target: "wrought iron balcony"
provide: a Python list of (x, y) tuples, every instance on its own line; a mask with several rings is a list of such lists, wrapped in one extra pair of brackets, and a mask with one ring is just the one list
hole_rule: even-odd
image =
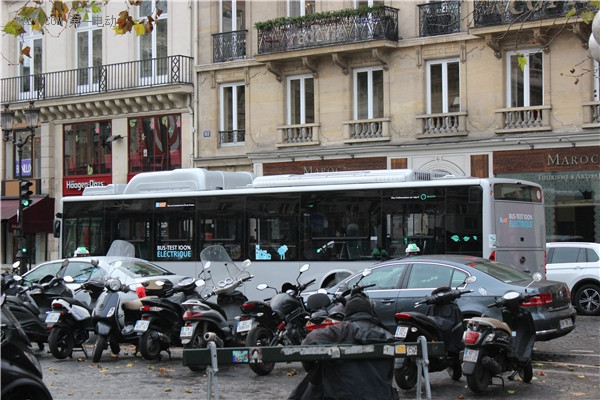
[(237, 31), (223, 33), (213, 34), (213, 62), (215, 63), (235, 60), (246, 59), (246, 44), (247, 30), (239, 30)]
[(270, 54), (325, 46), (377, 40), (398, 40), (398, 10), (390, 7), (378, 6), (369, 8), (351, 9), (312, 15), (293, 19), (289, 18), (278, 19), (255, 24), (258, 31), (258, 54)]
[(505, 24), (516, 24), (531, 21), (564, 17), (574, 8), (578, 13), (585, 9), (595, 10), (595, 7), (591, 6), (589, 1), (525, 1), (503, 0), (491, 1), (486, 0), (482, 1), (475, 1), (473, 17), (475, 27), (481, 27)]
[(421, 37), (441, 35), (460, 32), (460, 23), (461, 19), (460, 8), (460, 1), (444, 1), (427, 3), (418, 5), (419, 9), (419, 31)]
[(185, 56), (178, 55), (173, 56), (78, 69), (68, 70), (1, 79), (1, 103), (11, 103), (105, 93), (145, 87), (173, 85), (188, 85), (193, 83), (193, 58)]

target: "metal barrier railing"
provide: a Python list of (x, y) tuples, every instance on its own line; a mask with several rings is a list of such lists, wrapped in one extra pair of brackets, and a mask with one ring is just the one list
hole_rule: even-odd
[(372, 359), (406, 357), (416, 358), (418, 370), (417, 381), (417, 399), (421, 399), (422, 386), (424, 382), (427, 399), (431, 399), (431, 395), (428, 368), (430, 356), (437, 357), (445, 354), (444, 342), (426, 342), (424, 337), (420, 336), (417, 342), (405, 343), (401, 342), (381, 343), (361, 345), (355, 344), (337, 344), (259, 347), (242, 347), (218, 348), (214, 341), (208, 341), (208, 348), (184, 349), (183, 354), (183, 366), (207, 366), (208, 387), (207, 394), (207, 400), (218, 400), (218, 382), (216, 374), (219, 364), (248, 364), (254, 362), (264, 362), (319, 361), (349, 359)]

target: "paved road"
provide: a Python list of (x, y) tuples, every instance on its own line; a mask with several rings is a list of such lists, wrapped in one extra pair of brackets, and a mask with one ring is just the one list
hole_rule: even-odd
[[(182, 365), (182, 349), (174, 349), (172, 360), (165, 359), (157, 362), (146, 361), (140, 356), (134, 356), (132, 348), (126, 345), (118, 357), (110, 357), (106, 350), (100, 363), (94, 363), (78, 352), (73, 359), (57, 360), (44, 350), (37, 353), (44, 371), (44, 380), (56, 400), (67, 399), (207, 399), (207, 377), (205, 372), (193, 372)], [(575, 330), (565, 337), (546, 342), (536, 342), (534, 370), (534, 379), (529, 385), (516, 381), (506, 381), (505, 386), (490, 386), (485, 396), (477, 396), (467, 388), (465, 378), (454, 383), (444, 371), (432, 374), (431, 390), (433, 399), (518, 399), (547, 400), (598, 399), (600, 391), (600, 318), (579, 316)], [(285, 399), (302, 378), (304, 373), (300, 363), (278, 364), (269, 376), (256, 376), (246, 365), (222, 366), (217, 374), (219, 398), (223, 400), (268, 400)], [(400, 398), (416, 398), (416, 390), (400, 393)]]

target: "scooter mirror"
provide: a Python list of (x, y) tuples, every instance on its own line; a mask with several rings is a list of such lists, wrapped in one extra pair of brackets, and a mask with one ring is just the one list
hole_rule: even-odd
[(12, 269), (14, 270), (18, 270), (21, 262), (19, 261), (17, 261), (12, 264)]
[(367, 268), (363, 270), (362, 275), (364, 277), (368, 276), (372, 273), (372, 269), (368, 268)]
[(268, 286), (267, 284), (260, 284), (256, 286), (257, 290), (261, 291), (265, 290)]
[(476, 276), (470, 275), (472, 276), (467, 277), (465, 280), (465, 284), (470, 284), (474, 283), (477, 279)]
[(195, 285), (198, 287), (203, 286), (207, 283), (202, 279), (199, 279), (195, 281)]
[[(92, 258), (91, 263), (94, 267), (98, 267), (99, 263), (99, 260), (97, 259), (93, 259)], [(119, 263), (121, 263), (120, 260)]]
[(509, 291), (503, 295), (503, 298), (506, 300), (512, 300), (517, 298), (521, 295), (518, 292), (514, 291)]
[(68, 275), (67, 275), (63, 277), (64, 282), (68, 283), (72, 283), (74, 282), (74, 278), (72, 276)]
[(62, 267), (64, 267), (68, 266), (70, 262), (69, 261), (68, 259), (64, 259), (61, 264)]
[(542, 280), (542, 276), (541, 273), (537, 272), (533, 274), (532, 277), (535, 282), (538, 282)]
[(245, 269), (251, 265), (251, 260), (247, 259), (243, 261), (242, 265), (242, 269)]
[(209, 269), (211, 265), (211, 263), (212, 262), (208, 261), (204, 264), (204, 269), (205, 271)]
[(19, 275), (13, 275), (13, 279), (17, 282), (19, 282), (23, 280), (23, 278)]
[(301, 266), (300, 271), (302, 273), (307, 271), (310, 267), (310, 265), (309, 264), (305, 264)]
[(317, 290), (317, 293), (324, 294), (328, 294), (327, 290), (323, 288), (321, 288)]

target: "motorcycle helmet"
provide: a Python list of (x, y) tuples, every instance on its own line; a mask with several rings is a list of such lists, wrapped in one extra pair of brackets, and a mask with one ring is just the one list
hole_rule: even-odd
[(344, 309), (345, 315), (346, 318), (360, 312), (364, 312), (369, 314), (375, 316), (373, 308), (373, 305), (371, 301), (368, 297), (361, 295), (357, 295), (352, 297), (348, 300)]

